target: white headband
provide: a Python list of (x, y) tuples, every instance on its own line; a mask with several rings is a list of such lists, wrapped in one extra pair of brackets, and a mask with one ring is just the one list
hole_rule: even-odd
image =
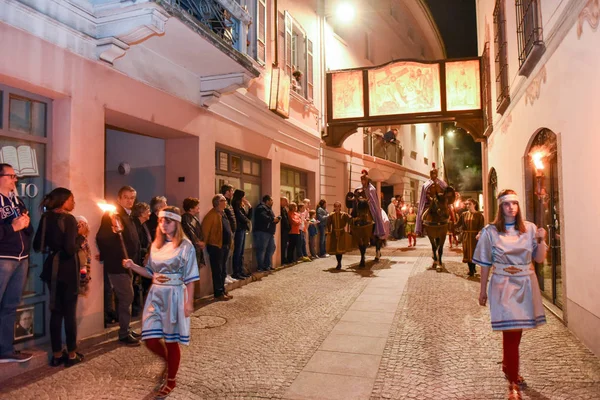
[(499, 203), (501, 204), (505, 202), (516, 201), (514, 202), (519, 202), (518, 196), (515, 194), (506, 194), (498, 199)]
[(179, 222), (181, 222), (181, 216), (175, 213), (168, 211), (163, 211), (161, 210), (158, 215), (159, 218), (166, 218)]

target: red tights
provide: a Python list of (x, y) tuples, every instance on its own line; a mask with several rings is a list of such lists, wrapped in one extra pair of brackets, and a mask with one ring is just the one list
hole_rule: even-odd
[(522, 335), (522, 329), (517, 331), (503, 331), (503, 361), (502, 363), (504, 372), (511, 383), (517, 383), (519, 376), (519, 347)]
[(166, 361), (168, 369), (168, 379), (174, 380), (176, 376), (179, 367), (181, 355), (180, 350), (179, 343), (168, 343), (156, 338), (144, 340), (147, 348)]

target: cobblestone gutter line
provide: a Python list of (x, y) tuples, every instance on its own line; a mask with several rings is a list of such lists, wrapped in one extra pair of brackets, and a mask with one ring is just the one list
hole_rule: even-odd
[[(235, 297), (232, 301), (211, 304), (195, 312), (194, 317), (203, 316), (208, 318), (192, 318), (192, 345), (183, 348), (177, 388), (169, 399), (208, 399), (281, 398), (291, 384), (347, 309), (361, 293), (369, 280), (350, 270), (334, 273), (329, 272), (336, 262), (331, 258), (303, 264), (284, 270), (232, 292)], [(36, 382), (0, 395), (1, 399), (30, 399), (34, 400), (55, 399), (143, 399), (150, 393), (161, 370), (161, 362), (144, 348), (129, 348), (119, 347), (72, 368), (61, 370)], [(201, 329), (211, 317), (226, 318), (227, 324), (211, 329)]]
[[(449, 273), (438, 273), (426, 270), (431, 264), (430, 257), (424, 257), (416, 262), (397, 311), (372, 393), (371, 399), (506, 399), (506, 385), (500, 369), (501, 353), (501, 334), (491, 331), (488, 309), (477, 305), (479, 283), (466, 280)], [(534, 330), (525, 332), (521, 349), (521, 371), (530, 386), (524, 392), (524, 399), (600, 399), (600, 361), (588, 350), (553, 316), (548, 315), (548, 325)], [(448, 269), (465, 270), (457, 263)]]

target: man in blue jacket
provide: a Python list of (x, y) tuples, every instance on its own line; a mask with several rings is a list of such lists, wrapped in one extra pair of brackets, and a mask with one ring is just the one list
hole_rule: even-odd
[(33, 228), (30, 223), (28, 212), (22, 200), (17, 197), (16, 192), (17, 175), (11, 165), (2, 163), (0, 167), (0, 298), (0, 363), (17, 362), (24, 362), (31, 359), (33, 355), (16, 351), (13, 345), (13, 330), (15, 323), (16, 311), (21, 299), (28, 271), (30, 246), (33, 233)]
[(253, 227), (254, 243), (256, 254), (258, 271), (268, 271), (272, 269), (272, 257), (276, 248), (274, 239), (274, 235), (276, 231), (276, 226), (281, 220), (281, 216), (276, 217), (272, 211), (273, 201), (270, 195), (265, 195), (256, 210), (254, 216), (255, 222)]

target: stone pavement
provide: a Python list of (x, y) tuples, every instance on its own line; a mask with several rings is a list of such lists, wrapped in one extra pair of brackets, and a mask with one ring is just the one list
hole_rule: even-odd
[[(334, 271), (334, 257), (301, 264), (277, 272), (232, 292), (235, 298), (230, 302), (211, 303), (197, 310), (192, 318), (192, 344), (183, 349), (177, 388), (169, 398), (176, 399), (369, 399), (504, 399), (506, 385), (500, 370), (501, 334), (491, 332), (488, 309), (477, 305), (479, 283), (462, 277), (466, 270), (458, 253), (446, 249), (446, 274), (427, 270), (431, 263), (429, 246), (421, 239), (417, 248), (408, 249), (406, 240), (389, 243), (379, 264), (368, 263), (367, 270), (357, 270), (358, 256), (346, 255), (342, 272)], [(147, 399), (162, 368), (161, 362), (144, 348), (126, 348), (110, 343), (87, 352), (87, 361), (69, 369), (47, 367), (22, 375), (0, 388), (0, 399)], [(548, 325), (524, 334), (521, 350), (521, 371), (530, 385), (524, 392), (524, 399), (600, 399), (600, 360), (592, 354), (551, 314), (547, 313)]]

